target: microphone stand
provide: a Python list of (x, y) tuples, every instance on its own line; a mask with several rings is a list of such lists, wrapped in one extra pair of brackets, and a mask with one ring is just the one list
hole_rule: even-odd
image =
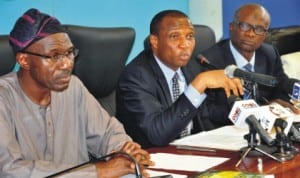
[(121, 155), (125, 156), (131, 160), (135, 165), (135, 170), (136, 178), (142, 178), (142, 176), (138, 163), (131, 155), (127, 153), (122, 151), (117, 151), (119, 152), (113, 152), (107, 155), (103, 156), (99, 158), (96, 158), (91, 161), (86, 162), (76, 166), (70, 168), (56, 173), (48, 176), (44, 178), (53, 178), (62, 175), (78, 168), (82, 167), (91, 163), (96, 163), (100, 161), (104, 161), (108, 158), (115, 156)]
[(248, 122), (249, 129), (249, 133), (244, 136), (244, 138), (248, 141), (248, 145), (247, 149), (243, 152), (241, 157), (239, 161), (236, 163), (235, 167), (238, 167), (244, 158), (248, 155), (251, 150), (256, 150), (258, 152), (262, 153), (262, 154), (267, 156), (277, 161), (282, 162), (282, 160), (272, 155), (257, 147), (258, 145), (258, 139), (256, 138), (257, 132), (254, 127), (250, 124)]
[(253, 99), (258, 103), (260, 103), (260, 99), (259, 101), (260, 96), (258, 88), (258, 86), (257, 82), (254, 82), (253, 85)]
[(287, 123), (285, 120), (281, 119), (276, 119), (274, 125), (276, 133), (276, 138), (277, 144), (279, 148), (279, 152), (275, 153), (274, 156), (275, 156), (281, 160), (284, 161), (290, 160), (294, 158), (294, 155), (298, 153), (298, 149), (293, 146), (290, 140), (284, 132), (285, 127), (286, 129)]

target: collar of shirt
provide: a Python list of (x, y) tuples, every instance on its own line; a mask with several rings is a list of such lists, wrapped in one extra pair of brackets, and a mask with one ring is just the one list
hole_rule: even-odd
[(181, 92), (183, 92), (186, 86), (186, 83), (185, 78), (182, 71), (181, 72), (181, 68), (177, 69), (177, 71), (172, 70), (172, 69), (167, 66), (162, 62), (158, 58), (158, 57), (154, 55), (154, 57), (159, 66), (163, 73), (167, 81), (169, 88), (170, 90), (172, 87), (172, 79), (176, 71), (178, 73), (179, 77), (179, 83)]
[[(234, 59), (236, 63), (239, 68), (243, 69), (243, 65), (244, 67), (248, 62), (236, 49), (232, 44), (231, 40), (230, 43), (230, 49), (233, 55)], [(251, 59), (249, 63), (253, 66), (252, 67), (251, 71), (254, 71), (255, 57), (255, 51), (254, 54)]]

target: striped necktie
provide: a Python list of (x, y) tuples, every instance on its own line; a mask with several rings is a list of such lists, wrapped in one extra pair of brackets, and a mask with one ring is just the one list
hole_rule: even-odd
[(173, 77), (172, 80), (172, 86), (173, 102), (175, 102), (180, 95), (180, 90), (179, 83), (178, 79), (179, 81), (179, 76), (177, 72), (176, 72)]
[[(176, 100), (180, 95), (181, 94), (179, 84), (179, 76), (177, 72), (176, 72), (173, 77), (172, 80), (172, 88), (173, 98), (173, 102), (177, 101)], [(184, 137), (188, 135), (189, 135), (188, 130), (188, 129), (186, 126), (180, 133), (180, 138)]]
[[(254, 82), (246, 80), (244, 80), (244, 85), (243, 83), (244, 89), (244, 94), (243, 99), (255, 99), (254, 96)], [(246, 70), (244, 71), (252, 72), (252, 65), (249, 63), (247, 63), (243, 68)]]

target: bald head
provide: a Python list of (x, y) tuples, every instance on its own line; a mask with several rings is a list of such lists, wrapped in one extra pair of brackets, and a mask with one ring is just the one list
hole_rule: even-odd
[(267, 35), (270, 24), (270, 15), (268, 11), (262, 6), (258, 4), (245, 4), (236, 10), (232, 23), (230, 25), (230, 35), (231, 41), (236, 50), (247, 60), (250, 61), (253, 56), (255, 51), (259, 48), (264, 41)]
[(262, 6), (258, 4), (254, 4), (254, 3), (252, 4), (246, 4), (237, 9), (235, 13), (233, 18), (233, 22), (235, 22), (239, 21), (241, 17), (250, 16), (256, 20), (265, 21), (266, 24), (265, 25), (268, 29), (270, 24), (271, 18), (269, 12)]

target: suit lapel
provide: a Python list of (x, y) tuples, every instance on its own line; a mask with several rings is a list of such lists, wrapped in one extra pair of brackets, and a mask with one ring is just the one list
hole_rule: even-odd
[(219, 69), (224, 69), (229, 65), (233, 64), (236, 65), (236, 63), (233, 55), (230, 49), (229, 40), (225, 40), (221, 41), (219, 45), (220, 45), (219, 48), (223, 50), (220, 50), (220, 54), (216, 55), (218, 57), (215, 59), (211, 59), (213, 64), (214, 65)]
[(260, 73), (264, 73), (268, 70), (265, 69), (268, 69), (266, 61), (268, 60), (264, 59), (267, 57), (261, 53), (260, 50), (257, 50), (255, 56), (255, 72)]
[[(236, 62), (230, 48), (230, 44), (229, 42), (231, 41), (228, 41), (230, 40), (226, 41), (225, 45), (224, 43), (225, 47), (224, 45), (225, 50), (223, 50), (224, 58), (224, 59), (228, 59), (228, 61), (222, 60), (224, 62), (222, 68), (226, 68), (228, 65), (232, 64), (236, 65)], [(230, 51), (228, 52), (225, 51)]]
[(187, 67), (181, 67), (181, 69), (185, 78), (187, 86), (191, 81), (192, 81), (195, 76), (193, 76), (193, 75)]
[(154, 72), (155, 77), (156, 75), (157, 82), (161, 90), (159, 90), (163, 93), (163, 97), (164, 95), (166, 102), (167, 100), (168, 105), (171, 105), (172, 103), (171, 95), (169, 90), (167, 81), (166, 80), (162, 71), (157, 63), (154, 58), (153, 56), (150, 61), (149, 59), (149, 63), (151, 67)]

